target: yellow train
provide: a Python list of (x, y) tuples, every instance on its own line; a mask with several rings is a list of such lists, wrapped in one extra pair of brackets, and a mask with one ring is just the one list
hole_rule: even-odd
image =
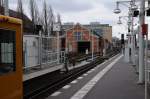
[(0, 15), (0, 99), (22, 99), (23, 97), (23, 90), (22, 73), (22, 69), (23, 65), (22, 60), (22, 38), (23, 40), (22, 31), (22, 21), (18, 19), (6, 16), (4, 16)]

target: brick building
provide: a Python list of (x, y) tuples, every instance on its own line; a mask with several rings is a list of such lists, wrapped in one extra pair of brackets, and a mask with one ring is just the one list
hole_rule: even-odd
[[(71, 52), (85, 52), (85, 49), (86, 47), (87, 49), (88, 48), (91, 53), (92, 42), (91, 44), (92, 37), (91, 37), (93, 32), (94, 34), (93, 38), (94, 37), (95, 37), (94, 40), (95, 41), (94, 46), (94, 52), (99, 52), (102, 56), (104, 49), (109, 50), (111, 49), (112, 41), (112, 26), (111, 26), (108, 24), (101, 24), (98, 22), (91, 22), (90, 24), (86, 24), (82, 25), (78, 23), (78, 24), (75, 25), (73, 22), (68, 22), (70, 23), (64, 23), (62, 26), (63, 31), (65, 31), (62, 33), (66, 34), (66, 38), (65, 36), (62, 41), (63, 41), (62, 44), (61, 48), (64, 49), (68, 48), (67, 49), (67, 51), (69, 50)], [(83, 34), (81, 38), (79, 37), (77, 36), (81, 34)], [(80, 45), (82, 46), (82, 43), (85, 47), (86, 46), (85, 48), (80, 47)], [(76, 39), (77, 37), (80, 39), (83, 38), (83, 40), (78, 40)], [(80, 48), (82, 49), (83, 48), (84, 50), (80, 51)], [(82, 33), (76, 33), (74, 32), (79, 32), (78, 31)], [(84, 39), (87, 38), (89, 39)], [(65, 46), (66, 45), (68, 46)]]
[(72, 26), (72, 27), (65, 30), (66, 34), (65, 46), (67, 50), (67, 51), (71, 52), (80, 53), (85, 53), (88, 48), (88, 50), (89, 54), (92, 50), (92, 38), (93, 40), (93, 47), (94, 45), (93, 49), (94, 47), (93, 51), (95, 52), (99, 52), (100, 51), (99, 48), (99, 40), (100, 36), (95, 32), (90, 29), (87, 28), (78, 23), (77, 24)]

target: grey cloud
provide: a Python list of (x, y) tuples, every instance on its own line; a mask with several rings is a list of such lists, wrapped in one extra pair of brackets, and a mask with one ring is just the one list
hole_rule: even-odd
[(60, 0), (51, 0), (46, 2), (48, 2), (48, 3), (52, 5), (52, 7), (58, 11), (63, 12), (79, 12), (88, 10), (93, 8), (93, 5), (88, 3), (88, 1), (83, 3), (78, 0), (62, 0), (64, 1)]
[[(67, 12), (71, 13), (69, 12), (74, 12), (72, 13), (77, 12), (86, 11), (93, 8), (93, 5), (91, 4), (86, 0), (83, 0), (86, 2), (81, 2), (81, 0), (46, 0), (47, 3), (52, 6), (53, 9), (57, 11), (65, 13)], [(43, 3), (44, 0), (35, 0), (37, 3), (39, 9), (40, 7), (40, 11), (41, 10)], [(17, 0), (9, 0), (10, 5), (16, 5), (17, 7)], [(28, 5), (29, 0), (23, 0), (24, 6), (27, 7)]]

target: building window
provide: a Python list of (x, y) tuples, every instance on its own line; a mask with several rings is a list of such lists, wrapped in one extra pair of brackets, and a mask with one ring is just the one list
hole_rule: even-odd
[(81, 41), (82, 39), (82, 33), (80, 32), (74, 32), (74, 36), (76, 41)]
[(16, 53), (15, 48), (16, 50), (15, 43), (15, 31), (0, 29), (0, 36), (1, 34), (0, 39), (0, 75), (3, 74), (10, 72), (15, 71), (16, 67), (15, 57)]

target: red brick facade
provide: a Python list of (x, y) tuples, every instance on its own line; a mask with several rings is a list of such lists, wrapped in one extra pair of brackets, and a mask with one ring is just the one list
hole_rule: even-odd
[(72, 28), (71, 28), (67, 30), (66, 31), (66, 43), (67, 47), (66, 45), (68, 51), (71, 52), (75, 52), (79, 53), (80, 48), (79, 47), (79, 43), (80, 43), (82, 44), (83, 42), (83, 46), (81, 46), (81, 49), (84, 49), (85, 45), (84, 46), (84, 42), (86, 42), (89, 48), (89, 54), (92, 50), (92, 38), (93, 36), (94, 46), (94, 52), (99, 52), (99, 39), (97, 35), (92, 36), (92, 34), (91, 30), (88, 29), (79, 24), (74, 25)]

